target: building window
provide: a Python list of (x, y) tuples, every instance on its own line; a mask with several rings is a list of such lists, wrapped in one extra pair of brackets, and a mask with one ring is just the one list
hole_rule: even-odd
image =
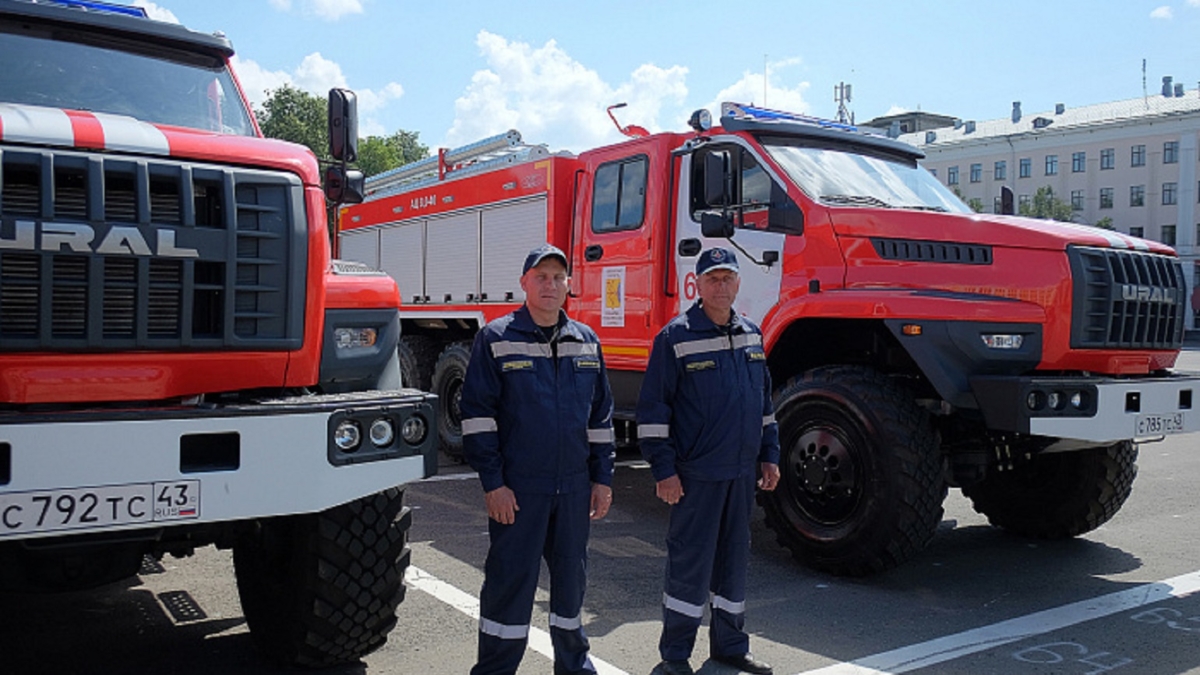
[(1021, 158), (1019, 161), (1019, 178), (1027, 178), (1031, 177), (1031, 158)]
[(1169, 246), (1176, 246), (1176, 225), (1162, 225), (1161, 242)]
[(1073, 190), (1071, 193), (1071, 201), (1072, 209), (1077, 210), (1082, 210), (1084, 207), (1084, 203), (1085, 199), (1083, 190)]
[(938, 172), (937, 168), (932, 168), (930, 169), (929, 170), (930, 174), (936, 178), (938, 176)]
[(1101, 188), (1100, 193), (1100, 204), (1099, 208), (1104, 209), (1109, 209), (1113, 208), (1114, 188), (1109, 187), (1107, 188)]
[(1130, 186), (1130, 200), (1129, 207), (1140, 207), (1144, 206), (1145, 186), (1143, 185)]
[(1022, 212), (1031, 207), (1031, 200), (1030, 195), (1019, 195), (1018, 200), (1018, 213)]
[(1140, 167), (1145, 165), (1146, 161), (1146, 146), (1143, 144), (1133, 145), (1131, 149), (1131, 167)]
[(1045, 158), (1045, 175), (1049, 176), (1058, 174), (1058, 159), (1057, 155), (1047, 155)]
[(978, 163), (974, 163), (970, 165), (970, 183), (979, 183), (982, 179), (982, 164)]
[(1115, 149), (1111, 148), (1101, 150), (1100, 161), (1100, 170), (1109, 170), (1114, 169), (1115, 163)]
[(1140, 226), (1130, 227), (1129, 235), (1137, 237), (1144, 237), (1144, 228)]
[[(993, 214), (1002, 214), (1002, 201), (1000, 197), (996, 196), (993, 201)], [(1200, 225), (1198, 225), (1198, 230), (1200, 230)]]
[(1086, 168), (1086, 152), (1076, 152), (1072, 154), (1072, 172), (1076, 173), (1085, 172)]
[(948, 168), (947, 175), (947, 185), (957, 185), (959, 181), (958, 178), (958, 166), (953, 166)]
[(1178, 162), (1179, 148), (1179, 141), (1168, 141), (1164, 143), (1163, 150), (1163, 164), (1170, 164)]
[(1006, 162), (1002, 160), (1003, 161), (996, 161), (994, 165), (994, 180), (1006, 180)]
[(1175, 205), (1177, 202), (1177, 183), (1173, 182), (1168, 182), (1163, 184), (1162, 193), (1162, 205)]

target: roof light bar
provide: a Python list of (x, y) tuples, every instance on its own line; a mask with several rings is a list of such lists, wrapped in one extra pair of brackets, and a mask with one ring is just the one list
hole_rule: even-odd
[(775, 120), (798, 122), (812, 124), (827, 128), (838, 129), (849, 131), (860, 131), (856, 126), (801, 114), (775, 110), (756, 106), (725, 102), (722, 105), (722, 117), (730, 116), (737, 119), (766, 121)]
[(126, 15), (141, 18), (149, 18), (145, 8), (105, 2), (98, 0), (42, 0), (47, 4), (54, 4), (62, 6), (103, 13)]

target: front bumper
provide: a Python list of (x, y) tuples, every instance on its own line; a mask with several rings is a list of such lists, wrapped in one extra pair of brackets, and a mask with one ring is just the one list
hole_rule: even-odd
[(1123, 440), (1149, 439), (1171, 434), (1200, 431), (1200, 411), (1194, 407), (1200, 404), (1200, 375), (1179, 373), (1166, 376), (1129, 379), (1094, 377), (981, 376), (971, 378), (971, 386), (989, 429), (1107, 444)]
[[(414, 390), (295, 397), (226, 406), (205, 405), (167, 409), (0, 415), (0, 540), (228, 521), (321, 511), (437, 472), (437, 443), (434, 397)], [(422, 417), (428, 433), (415, 445), (399, 437), (381, 448), (367, 442), (350, 452), (341, 451), (331, 440), (337, 425), (348, 418), (365, 427), (382, 416), (394, 419), (398, 429), (412, 417)], [(188, 498), (156, 514), (153, 499), (174, 490)], [(30, 519), (37, 516), (40, 526), (31, 530)]]

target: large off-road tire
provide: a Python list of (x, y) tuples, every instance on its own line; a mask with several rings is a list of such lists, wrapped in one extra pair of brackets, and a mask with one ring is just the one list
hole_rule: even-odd
[(758, 499), (765, 512), (767, 525), (777, 533), (779, 543), (790, 550), (795, 558), (813, 568), (839, 575), (860, 576), (880, 572), (905, 562), (929, 543), (942, 517), (942, 505), (947, 492), (937, 437), (932, 429), (927, 412), (916, 404), (909, 390), (868, 367), (834, 366), (813, 369), (792, 380), (774, 396), (781, 443), (781, 482), (774, 492), (760, 491)]
[(1130, 441), (1122, 441), (1113, 445), (1037, 456), (1006, 471), (992, 471), (982, 482), (963, 488), (963, 493), (970, 498), (976, 511), (987, 516), (991, 524), (1017, 534), (1043, 539), (1062, 539), (1077, 536), (1095, 529), (1113, 517), (1130, 495), (1136, 474), (1137, 446)]
[(402, 387), (413, 388), (423, 391), (430, 391), (434, 365), (438, 357), (440, 346), (436, 340), (429, 336), (417, 335), (405, 335), (401, 339), (397, 347), (398, 358), (400, 367)]
[(411, 556), (406, 537), (411, 523), (411, 512), (403, 504), (403, 489), (395, 488), (318, 513), (265, 519), (256, 533), (239, 541), (233, 549), (239, 595), (252, 638), (272, 659), (289, 665), (315, 668), (352, 663), (383, 645), (396, 622), (395, 610), (405, 596), (403, 577)]
[(438, 431), (442, 450), (450, 457), (461, 462), (463, 458), (460, 402), (463, 381), (470, 358), (472, 344), (467, 341), (452, 342), (445, 347), (438, 359), (433, 372), (431, 392), (438, 397)]

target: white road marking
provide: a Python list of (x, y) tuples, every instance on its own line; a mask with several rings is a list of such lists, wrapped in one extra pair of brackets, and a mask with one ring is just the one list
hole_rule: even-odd
[[(413, 566), (409, 566), (406, 571), (405, 581), (409, 586), (422, 591), (445, 603), (472, 618), (478, 620), (479, 616), (479, 599)], [(553, 661), (554, 657), (553, 649), (549, 633), (542, 629), (530, 626), (528, 647)], [(628, 675), (630, 674), (600, 659), (593, 654), (589, 656), (599, 675)]]
[(1182, 597), (1200, 590), (1200, 571), (1058, 607), (971, 630), (863, 658), (853, 662), (841, 663), (801, 673), (797, 675), (896, 675), (991, 649), (1003, 645), (1175, 597)]

